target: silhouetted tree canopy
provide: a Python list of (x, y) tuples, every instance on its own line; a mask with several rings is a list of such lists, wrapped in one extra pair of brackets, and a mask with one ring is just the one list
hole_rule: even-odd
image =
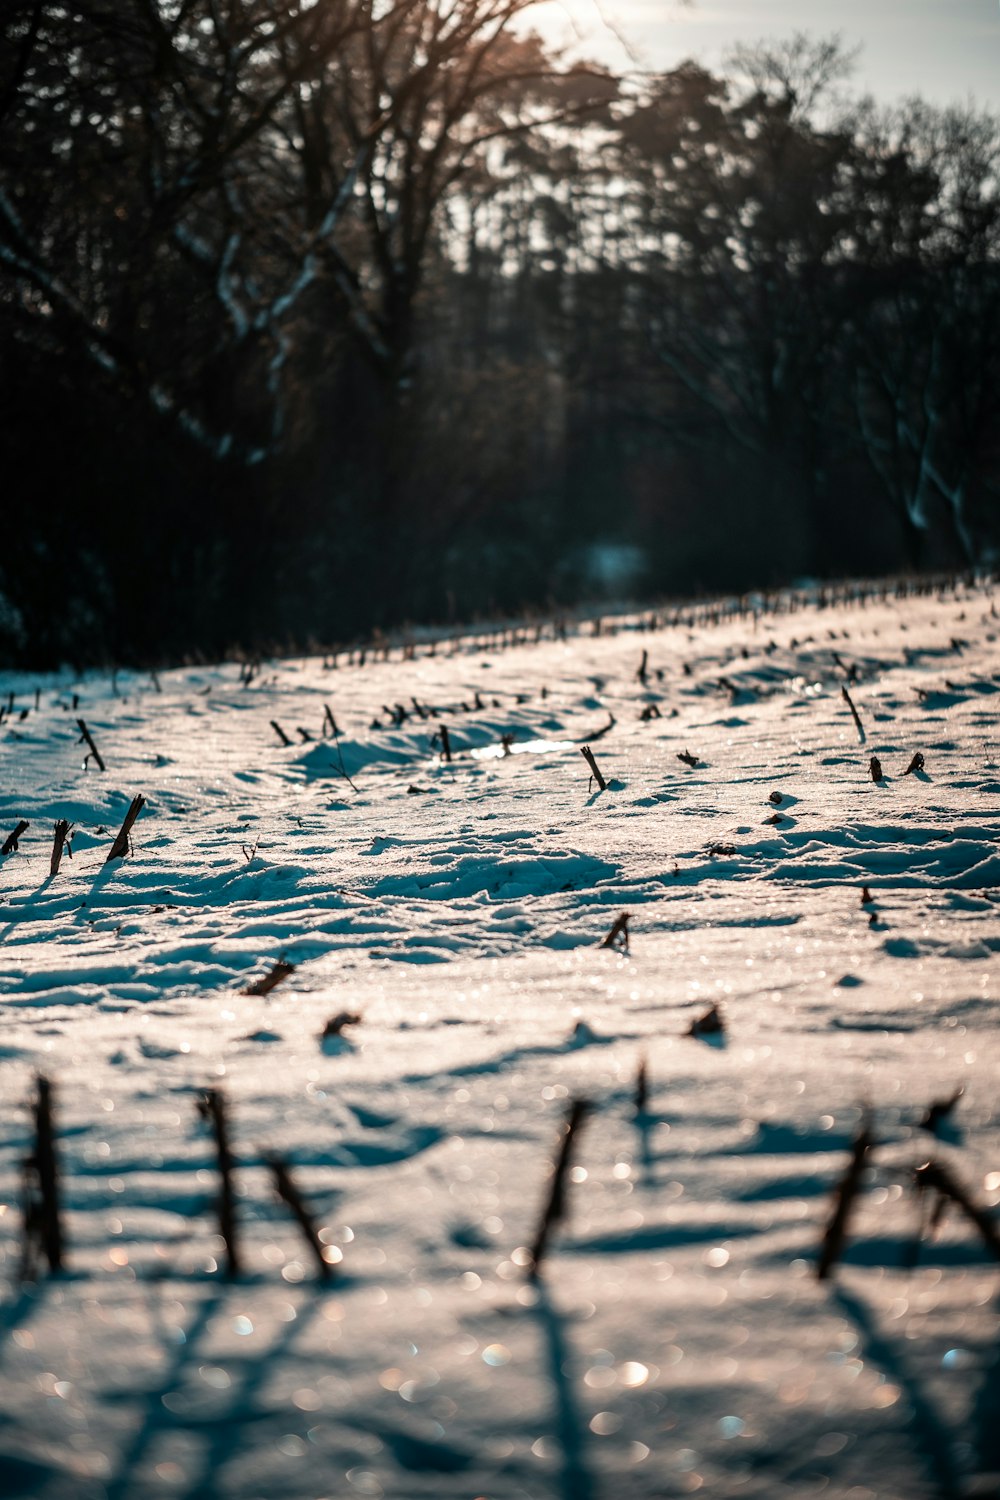
[(1000, 541), (1000, 121), (984, 110), (851, 99), (849, 56), (838, 43), (802, 37), (738, 50), (718, 76), (693, 61), (663, 75), (614, 77), (605, 68), (553, 55), (530, 29), (533, 0), (344, 0), (323, 4), (266, 0), (9, 0), (0, 32), (0, 443), (11, 494), (0, 564), (0, 657), (32, 663), (166, 657), (187, 651), (353, 638), (376, 627), (571, 601), (597, 589), (614, 559), (618, 586), (661, 593), (770, 584), (800, 575), (991, 562)]

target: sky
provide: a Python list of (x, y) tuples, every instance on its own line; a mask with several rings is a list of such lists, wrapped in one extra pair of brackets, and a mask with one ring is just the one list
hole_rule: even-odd
[(783, 36), (802, 29), (823, 37), (839, 31), (848, 45), (862, 44), (855, 76), (857, 86), (885, 100), (917, 92), (939, 103), (963, 102), (972, 96), (978, 103), (1000, 109), (1000, 0), (548, 0), (543, 30), (551, 37), (568, 22), (588, 39), (587, 50), (621, 66), (624, 54), (601, 17), (619, 29), (638, 53), (642, 67), (667, 68), (692, 55), (711, 65), (734, 43)]

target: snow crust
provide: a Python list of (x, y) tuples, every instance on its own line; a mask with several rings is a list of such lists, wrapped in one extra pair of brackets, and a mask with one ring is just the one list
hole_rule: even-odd
[[(999, 1204), (997, 997), (1000, 945), (1000, 627), (989, 586), (923, 597), (785, 603), (776, 613), (692, 612), (668, 625), (636, 615), (512, 644), (471, 636), (374, 657), (269, 661), (245, 684), (235, 663), (149, 674), (1, 678), (0, 842), (23, 817), (31, 826), (0, 864), (0, 1495), (80, 1500), (174, 1497), (609, 1500), (687, 1495), (887, 1500), (1000, 1493), (997, 1262), (958, 1210), (915, 1247), (922, 1210), (909, 1174), (933, 1154), (987, 1211)], [(30, 1150), (28, 1103), (37, 1071), (54, 1080), (69, 1252), (63, 1275), (19, 1285), (20, 1164)], [(205, 1087), (224, 1088), (231, 1109), (245, 1275), (223, 1276), (212, 1144), (194, 1105)], [(526, 1264), (563, 1118), (577, 1096), (594, 1105), (576, 1147), (568, 1208), (536, 1286)], [(866, 1104), (879, 1140), (835, 1278), (816, 1282), (818, 1244)], [(284, 1156), (323, 1229), (334, 1280), (321, 1287), (295, 1224), (271, 1189), (263, 1153)], [(134, 794), (146, 796), (127, 860), (104, 860)], [(929, 1103), (966, 1090), (936, 1139), (918, 1124)], [(53, 821), (73, 822), (72, 856), (49, 878)], [(296, 970), (265, 997), (241, 993), (281, 958)], [(629, 954), (599, 946), (621, 911), (632, 914)], [(83, 716), (108, 768), (85, 767), (75, 719)], [(726, 1016), (721, 1038), (687, 1034), (712, 1003)], [(344, 1010), (362, 1018), (321, 1043), (324, 1022)], [(590, 745), (609, 789), (590, 786), (581, 746)], [(637, 1117), (633, 1089), (645, 1057), (651, 1097)], [(841, 692), (845, 683), (862, 719), (863, 744)], [(321, 739), (326, 704), (341, 733)], [(431, 736), (446, 724), (452, 761)]]

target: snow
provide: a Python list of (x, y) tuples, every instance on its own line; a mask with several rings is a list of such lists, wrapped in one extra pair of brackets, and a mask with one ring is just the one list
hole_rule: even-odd
[[(76, 1500), (166, 1497), (608, 1500), (687, 1495), (902, 1500), (999, 1492), (996, 1263), (971, 1223), (954, 1208), (912, 1261), (921, 1208), (909, 1178), (933, 1154), (987, 1211), (1000, 1203), (997, 1084), (1000, 624), (986, 583), (909, 597), (784, 598), (751, 614), (704, 608), (667, 621), (628, 615), (560, 632), (467, 636), (374, 655), (265, 662), (246, 686), (238, 664), (83, 677), (0, 676), (0, 702), (16, 696), (0, 728), (0, 838), (28, 818), (19, 850), (0, 860), (0, 1164), (0, 1494)], [(30, 1150), (29, 1103), (37, 1071), (53, 1079), (69, 1252), (63, 1274), (19, 1285), (20, 1164)], [(225, 1089), (233, 1138), (244, 1275), (228, 1281), (216, 1225), (213, 1143), (195, 1105), (205, 1087)], [(822, 1233), (866, 1105), (878, 1137), (841, 1266), (824, 1284), (814, 1274)], [(575, 1145), (567, 1206), (536, 1285), (527, 1264), (561, 1127), (574, 1097), (593, 1104)], [(322, 1286), (293, 1218), (272, 1193), (265, 1153), (284, 1156), (322, 1229), (333, 1280)], [(146, 796), (127, 860), (104, 860), (135, 794)], [(72, 820), (72, 856), (49, 878), (52, 822)], [(918, 1121), (961, 1084), (965, 1090), (936, 1141)], [(631, 912), (630, 953), (599, 947), (620, 912)], [(75, 719), (83, 716), (108, 769), (85, 768)], [(281, 959), (295, 971), (265, 996), (243, 993)], [(727, 1020), (721, 1039), (687, 1034), (712, 1003)], [(647, 1059), (649, 1110), (636, 1118), (634, 1081)], [(609, 790), (590, 787), (581, 746), (590, 745)], [(325, 1022), (344, 1010), (361, 1019), (322, 1041)], [(863, 745), (841, 693), (845, 681), (863, 722)], [(342, 734), (321, 739), (327, 703)], [(432, 735), (448, 726), (452, 763)], [(902, 774), (918, 749), (926, 770)]]

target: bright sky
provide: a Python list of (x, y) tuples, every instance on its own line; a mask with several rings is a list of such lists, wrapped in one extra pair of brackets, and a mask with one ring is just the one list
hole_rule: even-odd
[(548, 0), (543, 30), (551, 37), (561, 28), (565, 35), (568, 18), (587, 40), (587, 51), (619, 65), (625, 61), (622, 51), (601, 21), (601, 15), (621, 30), (647, 68), (667, 68), (692, 55), (712, 66), (734, 42), (789, 35), (798, 29), (825, 36), (839, 31), (848, 45), (863, 45), (855, 77), (859, 86), (885, 99), (918, 92), (940, 103), (966, 100), (971, 94), (979, 103), (1000, 109), (1000, 0), (689, 0)]

